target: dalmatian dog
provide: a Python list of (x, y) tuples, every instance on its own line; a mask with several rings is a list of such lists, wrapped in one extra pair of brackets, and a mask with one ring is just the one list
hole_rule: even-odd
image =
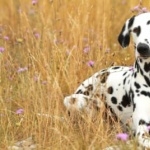
[(71, 110), (86, 111), (89, 113), (94, 109), (98, 110), (107, 105), (107, 108), (111, 109), (111, 110), (123, 124), (126, 124), (128, 120), (132, 117), (132, 123), (133, 123), (132, 127), (135, 132), (137, 138), (140, 145), (141, 145), (145, 148), (150, 148), (150, 139), (148, 127), (150, 124), (150, 13), (145, 13), (135, 16), (134, 16), (126, 21), (118, 37), (118, 40), (121, 46), (124, 48), (128, 46), (130, 42), (130, 35), (132, 35), (134, 45), (135, 55), (135, 61), (133, 67), (119, 66), (115, 66), (105, 69), (101, 70), (83, 82), (72, 95), (65, 97), (64, 104), (69, 111)]

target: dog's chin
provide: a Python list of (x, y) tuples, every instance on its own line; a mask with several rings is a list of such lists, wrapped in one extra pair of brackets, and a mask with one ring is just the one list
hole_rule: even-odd
[(140, 55), (136, 57), (142, 59), (146, 59), (150, 58), (150, 55)]

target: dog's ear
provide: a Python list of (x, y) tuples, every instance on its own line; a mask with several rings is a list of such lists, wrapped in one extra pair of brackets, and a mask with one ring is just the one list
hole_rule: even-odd
[(128, 46), (130, 42), (130, 34), (131, 30), (130, 30), (134, 22), (135, 16), (133, 16), (133, 17), (127, 20), (122, 28), (122, 29), (118, 37), (118, 40), (120, 44), (123, 48)]

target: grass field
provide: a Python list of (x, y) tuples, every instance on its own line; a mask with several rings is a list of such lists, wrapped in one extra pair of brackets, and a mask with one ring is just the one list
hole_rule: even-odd
[[(63, 104), (63, 98), (67, 95), (73, 93), (80, 83), (85, 79), (100, 69), (114, 65), (132, 65), (134, 60), (134, 54), (132, 41), (129, 47), (124, 50), (120, 47), (117, 41), (117, 37), (122, 27), (125, 20), (134, 14), (131, 9), (139, 4), (138, 0), (59, 0), (40, 0), (36, 1), (26, 0), (0, 0), (0, 67), (1, 67), (0, 82), (0, 149), (4, 150), (15, 142), (32, 136), (38, 145), (37, 149), (42, 150), (50, 149), (55, 150), (59, 149), (66, 150), (100, 150), (110, 145), (118, 143), (115, 138), (116, 133), (121, 132), (118, 123), (106, 124), (102, 119), (102, 113), (98, 114), (94, 122), (92, 119), (85, 115), (82, 120), (77, 118), (75, 122), (70, 119), (67, 114)], [(150, 6), (150, 1), (143, 0), (142, 4), (146, 7)], [(94, 63), (92, 68), (87, 64), (90, 62)], [(48, 114), (48, 116), (38, 114)]]

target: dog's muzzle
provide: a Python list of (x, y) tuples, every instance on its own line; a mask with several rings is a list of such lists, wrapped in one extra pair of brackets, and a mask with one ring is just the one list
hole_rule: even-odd
[(143, 43), (139, 43), (137, 47), (137, 50), (140, 55), (140, 57), (150, 57), (150, 48), (147, 44)]

